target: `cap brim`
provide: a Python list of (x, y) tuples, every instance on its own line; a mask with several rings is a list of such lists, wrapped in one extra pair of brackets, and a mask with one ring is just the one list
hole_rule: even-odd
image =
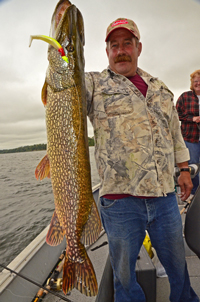
[(108, 42), (109, 37), (111, 34), (112, 33), (116, 30), (122, 28), (127, 30), (133, 34), (133, 36), (135, 36), (138, 40), (138, 38), (133, 31), (127, 28), (122, 26), (118, 26), (118, 27), (113, 29), (113, 30), (110, 31), (105, 40), (105, 42)]

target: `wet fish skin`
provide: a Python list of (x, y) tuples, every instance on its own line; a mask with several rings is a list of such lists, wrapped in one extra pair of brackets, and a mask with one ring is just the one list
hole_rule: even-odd
[[(87, 296), (93, 296), (97, 294), (98, 287), (94, 269), (85, 249), (84, 244), (90, 244), (97, 239), (101, 230), (101, 223), (97, 208), (92, 194), (87, 131), (86, 98), (84, 72), (84, 57), (83, 53), (84, 37), (84, 31), (82, 15), (74, 5), (70, 5), (69, 1), (61, 0), (58, 4), (52, 18), (51, 34), (62, 45), (70, 64), (63, 60), (58, 51), (50, 45), (48, 51), (49, 66), (47, 70), (45, 83), (42, 92), (42, 99), (46, 109), (47, 145), (47, 156), (41, 161), (36, 170), (36, 178), (42, 178), (51, 175), (55, 206), (55, 211), (52, 218), (46, 241), (51, 245), (56, 245), (60, 244), (65, 236), (67, 241), (66, 256), (63, 272), (63, 289), (64, 293), (70, 291), (75, 287)], [(63, 5), (66, 9), (58, 25), (56, 23), (56, 13)], [(49, 159), (49, 165), (46, 163)]]

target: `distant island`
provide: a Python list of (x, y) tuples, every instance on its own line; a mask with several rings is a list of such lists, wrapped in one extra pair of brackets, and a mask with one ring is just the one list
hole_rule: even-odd
[[(34, 144), (36, 145), (26, 146), (20, 147), (12, 149), (8, 149), (0, 150), (0, 154), (13, 153), (23, 152), (38, 151), (46, 150), (47, 146), (46, 144)], [(89, 146), (94, 146), (94, 137), (90, 138), (89, 136), (88, 139)]]

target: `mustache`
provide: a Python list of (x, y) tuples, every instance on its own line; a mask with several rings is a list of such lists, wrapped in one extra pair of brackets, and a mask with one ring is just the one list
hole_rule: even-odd
[(132, 61), (130, 56), (126, 55), (119, 55), (115, 58), (114, 62), (116, 63), (121, 62), (127, 62), (125, 61), (131, 62)]

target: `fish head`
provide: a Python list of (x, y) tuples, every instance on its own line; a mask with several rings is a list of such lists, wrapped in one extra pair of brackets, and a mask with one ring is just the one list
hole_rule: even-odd
[[(71, 86), (71, 83), (75, 80), (77, 85), (84, 84), (84, 68), (85, 64), (84, 57), (84, 45), (85, 41), (84, 34), (84, 24), (82, 15), (78, 9), (67, 0), (60, 0), (57, 5), (53, 14), (51, 22), (50, 37), (42, 35), (35, 35), (31, 37), (29, 46), (31, 46), (32, 40), (35, 39), (43, 40), (49, 44), (48, 51), (48, 56), (49, 64), (46, 75), (45, 84), (42, 91), (42, 99), (45, 106), (46, 104), (46, 98), (47, 84), (55, 91), (60, 91)], [(73, 80), (69, 80), (73, 78)]]
[[(69, 64), (68, 69), (75, 69), (79, 71), (84, 71), (84, 53), (83, 48), (85, 43), (84, 30), (84, 24), (82, 15), (75, 5), (71, 5), (71, 3), (67, 0), (60, 0), (57, 5), (54, 12), (52, 17), (51, 24), (50, 36), (58, 42), (62, 47), (64, 51), (65, 55), (69, 59)], [(49, 45), (49, 54), (48, 59), (51, 60), (51, 53), (54, 58), (55, 54), (55, 48), (53, 51), (51, 45)], [(63, 67), (65, 66), (64, 62), (60, 61)], [(59, 67), (60, 71), (62, 69), (60, 65)]]

